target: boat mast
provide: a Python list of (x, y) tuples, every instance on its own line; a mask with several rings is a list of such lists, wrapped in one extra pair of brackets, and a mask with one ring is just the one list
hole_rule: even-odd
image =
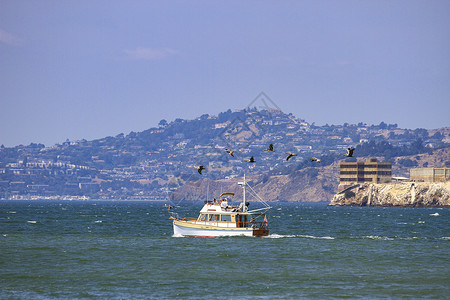
[(244, 174), (243, 189), (243, 204), (242, 209), (244, 213), (246, 210), (246, 187), (245, 172)]

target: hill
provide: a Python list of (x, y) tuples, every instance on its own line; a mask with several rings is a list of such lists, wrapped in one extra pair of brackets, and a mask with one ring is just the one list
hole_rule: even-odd
[[(405, 175), (409, 166), (435, 166), (450, 165), (447, 151), (450, 146), (450, 128), (428, 130), (422, 129), (401, 129), (395, 124), (368, 125), (363, 123), (319, 126), (273, 108), (257, 109), (247, 109), (223, 112), (216, 116), (205, 114), (193, 120), (176, 119), (170, 122), (161, 119), (158, 127), (139, 132), (133, 132), (91, 141), (83, 140), (66, 142), (50, 146), (39, 144), (21, 145), (9, 148), (0, 147), (0, 198), (65, 197), (71, 198), (84, 196), (96, 199), (165, 199), (169, 193), (175, 198), (191, 186), (202, 185), (201, 180), (224, 182), (232, 181), (244, 174), (255, 176), (254, 184), (271, 199), (295, 201), (329, 200), (337, 185), (338, 163), (348, 146), (356, 146), (356, 157), (378, 157), (382, 160), (393, 161), (396, 175)], [(201, 176), (194, 167), (203, 164), (206, 169)], [(287, 151), (294, 152), (298, 155), (286, 162)], [(320, 157), (322, 162), (318, 164), (310, 161), (311, 156)], [(234, 158), (225, 152), (225, 147), (235, 150)], [(250, 165), (245, 160), (254, 155), (256, 163)], [(274, 152), (264, 151), (270, 143), (274, 144)], [(187, 194), (183, 198), (190, 199)]]

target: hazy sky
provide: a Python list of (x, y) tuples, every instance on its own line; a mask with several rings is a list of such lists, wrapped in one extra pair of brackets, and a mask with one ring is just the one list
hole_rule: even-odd
[(282, 109), (315, 124), (369, 123), (395, 123), (404, 128), (434, 128), (450, 126), (450, 0), (396, 1), (319, 1), (105, 1), (45, 1), (0, 0), (0, 144), (11, 146), (33, 142), (50, 145), (67, 140), (92, 139), (143, 130), (156, 126), (161, 119), (172, 120), (176, 118), (192, 119), (203, 114), (217, 114), (228, 109), (244, 108), (263, 90)]

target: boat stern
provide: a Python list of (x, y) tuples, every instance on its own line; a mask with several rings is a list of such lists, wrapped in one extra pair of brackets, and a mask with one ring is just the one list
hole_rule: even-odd
[(262, 236), (268, 236), (269, 234), (269, 229), (265, 227), (259, 227), (261, 228), (257, 228), (253, 229), (253, 236), (261, 237)]

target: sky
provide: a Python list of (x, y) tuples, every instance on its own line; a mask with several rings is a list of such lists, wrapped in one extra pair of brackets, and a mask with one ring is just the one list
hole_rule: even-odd
[(406, 129), (450, 127), (450, 0), (328, 1), (324, 0), (298, 1), (192, 1), (42, 0), (38, 1), (0, 0), (0, 143), (8, 147), (34, 142), (48, 146), (68, 140), (89, 140), (156, 127), (161, 119), (193, 119), (204, 114), (217, 114), (228, 109), (243, 109), (262, 91), (283, 110), (316, 125), (352, 123), (378, 124), (383, 121)]

